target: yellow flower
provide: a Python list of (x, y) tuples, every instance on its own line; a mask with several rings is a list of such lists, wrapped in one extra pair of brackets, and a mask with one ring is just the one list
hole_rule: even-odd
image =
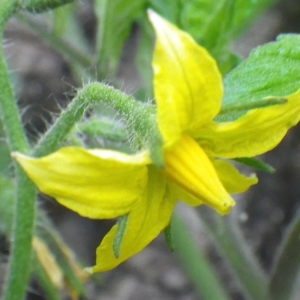
[(192, 206), (208, 204), (222, 214), (228, 213), (235, 204), (229, 193), (242, 193), (258, 181), (254, 175), (248, 178), (241, 174), (230, 164), (220, 158), (248, 157), (258, 155), (271, 149), (277, 145), (290, 127), (299, 121), (299, 93), (289, 96), (286, 104), (253, 110), (234, 122), (218, 123), (212, 121), (220, 111), (223, 92), (222, 78), (214, 59), (187, 34), (163, 19), (153, 12), (149, 12), (150, 18), (156, 32), (157, 38), (153, 62), (155, 95), (157, 106), (157, 122), (163, 141), (165, 166), (162, 170), (152, 163), (148, 150), (134, 155), (129, 155), (114, 151), (99, 149), (89, 150), (73, 147), (63, 148), (52, 154), (39, 159), (31, 158), (18, 153), (12, 154), (43, 193), (50, 195), (63, 205), (86, 217), (97, 219), (113, 218), (128, 215), (128, 218), (118, 257), (114, 253), (113, 247), (118, 230), (118, 222), (109, 232), (98, 247), (96, 265), (90, 270), (94, 272), (110, 270), (143, 249), (168, 225), (178, 199)]

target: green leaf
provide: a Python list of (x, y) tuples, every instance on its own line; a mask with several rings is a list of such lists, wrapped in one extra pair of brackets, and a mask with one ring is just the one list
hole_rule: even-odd
[[(223, 110), (232, 105), (247, 105), (265, 97), (272, 96), (282, 97), (295, 93), (300, 87), (300, 35), (294, 34), (280, 35), (276, 41), (262, 46), (255, 49), (245, 61), (227, 75), (224, 80), (225, 88), (225, 96), (223, 102)], [(238, 113), (232, 116), (231, 120), (236, 119), (242, 115)], [(219, 122), (222, 118), (217, 119)]]
[(115, 74), (122, 52), (123, 45), (129, 36), (133, 23), (143, 8), (146, 0), (131, 0), (127, 1), (121, 0), (116, 0), (112, 1), (108, 0), (95, 0), (95, 11), (98, 21), (96, 48), (99, 75), (104, 79)]

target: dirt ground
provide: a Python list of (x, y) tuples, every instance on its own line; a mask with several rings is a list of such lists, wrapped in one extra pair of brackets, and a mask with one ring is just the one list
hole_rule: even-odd
[[(254, 187), (239, 200), (237, 209), (241, 214), (241, 226), (250, 246), (259, 258), (266, 271), (270, 271), (270, 266), (279, 242), (286, 227), (299, 207), (300, 191), (300, 130), (299, 125), (289, 133), (282, 144), (273, 151), (263, 156), (263, 160), (269, 163), (278, 170), (274, 175), (259, 173), (260, 184)], [(35, 139), (37, 130), (45, 130), (45, 120), (49, 121), (51, 114), (67, 104), (68, 99), (65, 95), (76, 82), (71, 76), (67, 63), (57, 53), (50, 49), (26, 29), (12, 21), (7, 29), (6, 36), (6, 51), (12, 70), (16, 70), (19, 89), (20, 104), (23, 110), (23, 121), (31, 138)], [(88, 300), (159, 300), (201, 300), (185, 273), (177, 256), (169, 251), (163, 237), (159, 237), (144, 251), (114, 270), (101, 275), (103, 284), (98, 284), (92, 281), (87, 284)], [(41, 200), (41, 205), (45, 207), (49, 215), (54, 219), (66, 241), (86, 266), (93, 265), (95, 258), (95, 250), (107, 230), (112, 226), (111, 222), (93, 221), (81, 218), (77, 215), (62, 208), (48, 198)], [(235, 45), (236, 50), (246, 58), (253, 47), (273, 40), (279, 33), (286, 32), (300, 33), (300, 2), (296, 0), (284, 0), (265, 13), (254, 25)], [(123, 63), (119, 72), (125, 90), (137, 86), (139, 81), (132, 65), (132, 45), (128, 45), (124, 54)], [(180, 206), (181, 213), (189, 220), (195, 235), (205, 250), (211, 251), (211, 246), (200, 223), (194, 218), (193, 210)], [(226, 280), (233, 300), (244, 300), (235, 284), (223, 278), (227, 273), (224, 265), (220, 262), (219, 267), (222, 280)], [(36, 285), (29, 287), (28, 300), (41, 300), (46, 299)], [(81, 16), (85, 26), (93, 26), (94, 19), (90, 17), (89, 7), (85, 7)], [(221, 260), (215, 252), (213, 257), (217, 263)], [(7, 261), (0, 258), (0, 263)]]

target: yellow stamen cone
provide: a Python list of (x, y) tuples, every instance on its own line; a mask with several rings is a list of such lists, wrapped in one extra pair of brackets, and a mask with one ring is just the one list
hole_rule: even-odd
[(234, 201), (224, 188), (211, 161), (206, 154), (195, 140), (187, 135), (183, 135), (181, 139), (172, 150), (168, 151), (165, 156), (166, 167), (165, 171), (168, 177), (170, 178), (190, 193), (215, 209), (222, 214), (226, 214), (230, 212), (230, 207), (235, 205)]

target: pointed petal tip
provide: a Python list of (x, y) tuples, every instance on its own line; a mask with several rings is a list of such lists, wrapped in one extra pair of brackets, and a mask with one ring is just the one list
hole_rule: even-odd
[(230, 213), (231, 212), (231, 208), (235, 206), (236, 204), (232, 197), (230, 195), (229, 198), (224, 201), (218, 208), (216, 206), (215, 208), (218, 212), (218, 213), (222, 215), (226, 215)]

